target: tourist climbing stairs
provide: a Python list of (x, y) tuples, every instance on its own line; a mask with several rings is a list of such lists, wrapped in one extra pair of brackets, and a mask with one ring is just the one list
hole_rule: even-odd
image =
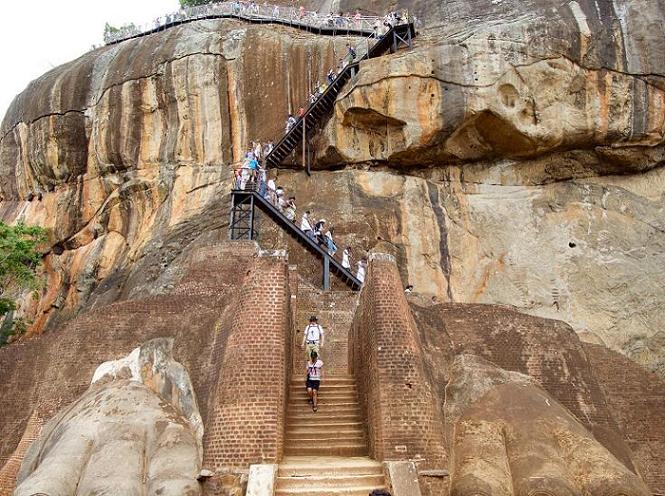
[[(320, 496), (325, 495), (366, 496), (374, 489), (384, 488), (385, 484), (382, 465), (368, 457), (367, 439), (354, 376), (349, 374), (348, 359), (348, 337), (357, 303), (358, 294), (347, 291), (321, 291), (300, 280), (296, 296), (296, 330), (293, 342), (293, 369), (286, 423), (284, 459), (279, 463), (276, 495), (282, 496)], [(308, 400), (305, 388), (305, 356), (300, 346), (303, 331), (311, 315), (316, 315), (324, 327), (325, 339), (321, 352), (324, 368), (318, 411), (314, 412)]]
[(413, 23), (404, 23), (392, 27), (389, 31), (379, 38), (372, 38), (367, 40), (368, 48), (358, 59), (344, 68), (328, 86), (315, 102), (311, 104), (302, 116), (298, 118), (291, 128), (274, 147), (270, 154), (266, 158), (267, 167), (278, 167), (303, 141), (303, 136), (306, 138), (314, 133), (319, 127), (323, 121), (331, 112), (338, 95), (345, 84), (358, 71), (360, 61), (382, 55), (388, 51), (395, 51), (400, 43), (405, 43), (410, 45), (412, 37), (416, 35)]
[(284, 459), (279, 465), (276, 494), (280, 496), (315, 496), (326, 495), (367, 496), (371, 491), (386, 486), (381, 463), (369, 458), (365, 431), (357, 395), (354, 376), (348, 375), (325, 376), (320, 392), (318, 411), (314, 412), (307, 400), (303, 376), (294, 378), (291, 384), (289, 405), (287, 414)]

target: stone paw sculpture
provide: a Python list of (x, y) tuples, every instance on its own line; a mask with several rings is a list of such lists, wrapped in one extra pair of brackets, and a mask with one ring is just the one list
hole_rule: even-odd
[(183, 366), (171, 358), (173, 341), (169, 339), (155, 339), (136, 349), (125, 359), (102, 364), (95, 374), (90, 388), (76, 401), (62, 410), (45, 425), (40, 436), (28, 450), (17, 479), (16, 496), (48, 495), (53, 496), (103, 495), (110, 496), (154, 495), (165, 496), (196, 496), (201, 492), (197, 478), (201, 467), (203, 426), (189, 377)]
[(638, 476), (621, 463), (582, 426), (570, 412), (555, 400), (529, 377), (518, 373), (505, 371), (478, 357), (471, 355), (459, 355), (451, 367), (451, 378), (446, 390), (446, 425), (448, 437), (452, 444), (451, 496), (649, 496), (650, 492)]

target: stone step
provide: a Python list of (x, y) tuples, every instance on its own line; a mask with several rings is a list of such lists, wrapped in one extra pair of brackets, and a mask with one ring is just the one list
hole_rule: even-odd
[(286, 432), (286, 436), (288, 440), (318, 439), (341, 437), (355, 437), (365, 439), (365, 432), (362, 427), (346, 428), (331, 427), (325, 428), (317, 426), (311, 426), (313, 427), (291, 429)]
[(383, 474), (383, 468), (381, 463), (366, 457), (345, 457), (323, 456), (290, 456), (284, 458), (278, 467), (278, 476), (282, 477), (293, 476), (304, 476), (311, 475), (322, 476), (329, 475), (333, 476), (338, 475), (369, 474)]
[[(319, 403), (318, 406), (318, 412), (330, 414), (352, 414), (360, 416), (361, 412), (359, 406), (355, 404), (351, 405), (343, 405)], [(308, 404), (303, 404), (296, 406), (290, 406), (287, 411), (287, 417), (297, 416), (301, 413), (303, 409), (312, 409)]]
[(310, 409), (287, 415), (286, 424), (289, 427), (303, 426), (309, 424), (316, 425), (317, 422), (328, 423), (335, 421), (342, 423), (355, 422), (361, 422), (362, 418), (360, 412), (329, 412), (323, 406), (316, 412), (314, 412)]
[(292, 436), (288, 438), (287, 445), (296, 446), (305, 446), (321, 444), (327, 447), (333, 447), (341, 445), (360, 444), (365, 444), (365, 439), (363, 431), (357, 431), (350, 433), (344, 434), (332, 432), (325, 433), (317, 432), (304, 433)]
[(287, 427), (286, 434), (287, 440), (290, 434), (297, 435), (304, 432), (319, 432), (323, 433), (328, 432), (337, 432), (341, 433), (352, 432), (364, 432), (364, 424), (361, 422), (334, 422), (330, 423), (322, 422), (317, 422), (316, 424), (294, 425)]
[(332, 445), (328, 445), (318, 444), (308, 445), (286, 441), (284, 448), (284, 453), (288, 456), (301, 456), (305, 455), (316, 456), (367, 456), (368, 452), (366, 444), (364, 441), (360, 442), (349, 442)]
[[(319, 389), (320, 395), (328, 395), (332, 397), (341, 396), (339, 397), (350, 396), (357, 397), (357, 390), (348, 386), (338, 387), (331, 385), (325, 381), (320, 384)], [(305, 387), (305, 382), (303, 379), (302, 383), (296, 386), (292, 386), (290, 390), (290, 396), (293, 397), (307, 396), (307, 391)]]
[(355, 496), (366, 496), (376, 489), (387, 489), (383, 485), (379, 487), (370, 486), (347, 488), (316, 488), (316, 487), (304, 489), (285, 489), (283, 490), (278, 488), (275, 492), (275, 496)]
[[(355, 384), (330, 384), (327, 380), (320, 386), (329, 392), (351, 392), (355, 393), (357, 391)], [(292, 383), (290, 387), (291, 393), (304, 392), (306, 391), (305, 387), (305, 383), (304, 379), (296, 383)]]
[[(336, 401), (342, 403), (358, 403), (358, 396), (356, 392), (336, 391), (321, 387), (318, 392), (318, 396), (319, 400), (326, 399), (329, 401)], [(307, 401), (308, 397), (307, 391), (303, 388), (292, 392), (289, 396), (289, 402), (293, 402), (295, 404), (299, 404), (304, 401)]]
[(312, 490), (313, 487), (321, 490), (320, 495), (327, 494), (328, 489), (358, 488), (369, 487), (375, 489), (384, 485), (385, 481), (383, 474), (346, 474), (344, 475), (334, 475), (295, 477), (278, 477), (277, 482), (277, 491), (283, 490), (304, 489)]
[[(342, 397), (349, 396), (358, 397), (358, 391), (354, 388), (347, 386), (337, 386), (329, 384), (326, 382), (322, 382), (319, 386), (319, 394), (326, 394), (332, 397), (338, 396)], [(305, 387), (305, 380), (297, 386), (291, 386), (290, 392), (292, 396), (307, 396), (307, 390)]]
[[(330, 398), (353, 398), (355, 402), (358, 397), (357, 391), (352, 389), (337, 389), (329, 387), (326, 383), (320, 385), (318, 392), (320, 397), (326, 396)], [(309, 395), (308, 394), (304, 384), (300, 387), (291, 389), (289, 397), (294, 399), (305, 398)]]
[[(332, 385), (351, 385), (355, 386), (356, 381), (352, 375), (347, 375), (337, 374), (335, 375), (327, 374), (325, 378), (325, 383)], [(304, 379), (300, 377), (298, 378), (292, 378), (291, 383), (292, 386), (302, 385)], [(303, 374), (304, 377), (304, 371)]]

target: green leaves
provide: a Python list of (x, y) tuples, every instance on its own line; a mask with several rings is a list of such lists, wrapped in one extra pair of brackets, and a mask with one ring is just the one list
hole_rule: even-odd
[(41, 261), (41, 254), (37, 251), (37, 247), (46, 241), (46, 232), (39, 226), (27, 226), (21, 222), (13, 227), (0, 221), (0, 315), (4, 315), (7, 310), (2, 310), (11, 306), (6, 300), (17, 294), (26, 289), (37, 289), (37, 279), (34, 272)]
[(41, 262), (42, 257), (38, 250), (39, 246), (47, 241), (46, 233), (43, 228), (35, 226), (27, 226), (21, 223), (11, 226), (0, 221), (0, 317), (6, 316), (0, 327), (0, 346), (6, 343), (11, 336), (22, 334), (27, 327), (28, 323), (23, 318), (13, 319), (13, 312), (16, 308), (16, 298), (25, 290), (37, 290), (40, 282), (36, 275), (37, 268)]
[(215, 3), (215, 0), (180, 0), (181, 7), (187, 7), (200, 5), (212, 3)]
[[(40, 282), (36, 275), (37, 268), (41, 262), (42, 257), (38, 250), (39, 246), (47, 241), (45, 229), (35, 226), (27, 226), (21, 223), (13, 226), (0, 222), (0, 318), (16, 309), (16, 298), (25, 290), (37, 290)], [(3, 344), (9, 334), (14, 334), (16, 329), (5, 330), (0, 337), (0, 344)], [(9, 319), (13, 321), (9, 315)]]

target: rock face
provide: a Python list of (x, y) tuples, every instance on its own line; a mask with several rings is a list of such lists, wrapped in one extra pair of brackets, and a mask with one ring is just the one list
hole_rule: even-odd
[[(45, 262), (48, 279), (47, 290), (38, 305), (26, 300), (37, 330), (58, 314), (69, 317), (86, 304), (91, 291), (120, 268), (134, 271), (137, 261), (151, 258), (152, 269), (160, 273), (189, 242), (226, 221), (228, 200), (221, 185), (231, 174), (231, 164), (240, 159), (251, 138), (267, 141), (283, 129), (282, 118), (305, 101), (308, 72), (314, 80), (335, 64), (335, 56), (344, 48), (344, 39), (319, 38), (286, 28), (264, 28), (231, 21), (202, 21), (181, 26), (153, 36), (94, 51), (37, 79), (16, 99), (3, 121), (0, 143), (0, 217), (8, 221), (21, 219), (50, 228), (52, 249)], [(110, 283), (125, 297), (145, 289), (145, 266), (130, 285), (122, 285), (127, 273)]]
[(451, 380), (447, 387), (447, 420), (453, 427), (451, 431), (454, 456), (452, 494), (482, 494), (503, 495), (540, 493), (549, 494), (575, 494), (581, 489), (583, 494), (628, 494), (648, 496), (650, 492), (638, 477), (608, 453), (606, 449), (561, 405), (543, 390), (528, 376), (503, 370), (472, 355), (459, 355), (451, 367)]
[[(305, 181), (302, 173), (282, 173), (279, 180), (296, 192), (300, 207), (315, 206), (315, 214), (334, 220), (341, 240), (361, 250), (372, 248), (378, 237), (397, 245), (404, 278), (419, 291), (449, 301), (511, 304), (531, 314), (564, 319), (587, 340), (604, 343), (663, 374), (662, 293), (665, 216), (663, 209), (663, 133), (665, 122), (663, 7), (660, 2), (615, 2), (479, 1), (408, 5), (425, 23), (413, 49), (361, 63), (362, 70), (340, 97), (332, 117), (316, 140), (317, 168), (354, 166), (330, 176), (319, 172)], [(228, 198), (224, 194), (231, 169), (251, 139), (278, 139), (284, 115), (305, 100), (308, 83), (322, 77), (343, 49), (344, 40), (318, 37), (286, 28), (253, 26), (233, 21), (200, 21), (92, 52), (41, 77), (18, 96), (4, 120), (0, 137), (0, 216), (7, 221), (24, 220), (50, 227), (52, 249), (46, 258), (48, 285), (39, 303), (26, 299), (23, 310), (39, 330), (70, 318), (83, 307), (160, 289), (156, 283), (180, 251), (209, 231), (226, 225)], [(311, 263), (294, 248), (291, 255), (300, 265)], [(388, 7), (376, 2), (361, 7), (378, 12)], [(285, 241), (267, 236), (264, 241), (283, 246)], [(341, 2), (341, 10), (356, 8), (353, 2)]]
[[(580, 491), (592, 494), (650, 494), (637, 475), (657, 494), (663, 486), (662, 461), (662, 402), (663, 380), (603, 346), (582, 344), (566, 323), (520, 314), (509, 308), (490, 305), (433, 304), (429, 299), (414, 295), (409, 297), (412, 313), (420, 335), (426, 368), (437, 391), (438, 402), (444, 416), (445, 436), (451, 459), (452, 487), (486, 494), (503, 494), (510, 485), (519, 494), (518, 486), (541, 482), (545, 494), (576, 494)], [(576, 453), (589, 455), (581, 460)]]
[(39, 438), (30, 446), (17, 478), (16, 496), (40, 494), (107, 494), (111, 495), (154, 494), (195, 496), (201, 493), (197, 480), (203, 455), (202, 440), (203, 428), (192, 385), (186, 370), (171, 358), (173, 341), (161, 338), (147, 343), (133, 352), (117, 367), (104, 367), (96, 372), (90, 389), (46, 424)]
[[(365, 62), (336, 103), (334, 114), (314, 142), (317, 157), (311, 178), (299, 170), (278, 171), (278, 182), (296, 195), (300, 212), (308, 208), (335, 224), (338, 246), (352, 245), (358, 255), (380, 243), (392, 245), (403, 279), (424, 296), (447, 302), (511, 305), (531, 315), (564, 320), (586, 341), (602, 343), (665, 376), (664, 295), (665, 266), (664, 155), (665, 115), (665, 5), (659, 1), (474, 1), (407, 4), (425, 23), (413, 49)], [(345, 38), (329, 39), (286, 28), (253, 26), (234, 21), (200, 21), (92, 52), (41, 77), (17, 97), (3, 122), (0, 137), (0, 219), (21, 220), (50, 228), (50, 247), (45, 259), (47, 283), (39, 302), (26, 299), (20, 312), (34, 321), (33, 332), (57, 328), (80, 312), (116, 301), (168, 292), (186, 252), (224, 233), (228, 216), (230, 171), (252, 139), (279, 139), (284, 116), (306, 100), (308, 84), (322, 77), (344, 49)], [(261, 221), (263, 248), (285, 247), (303, 275), (316, 278), (316, 264), (265, 220)], [(361, 7), (382, 12), (387, 6), (375, 1)], [(356, 8), (355, 0), (339, 2), (342, 10)]]

